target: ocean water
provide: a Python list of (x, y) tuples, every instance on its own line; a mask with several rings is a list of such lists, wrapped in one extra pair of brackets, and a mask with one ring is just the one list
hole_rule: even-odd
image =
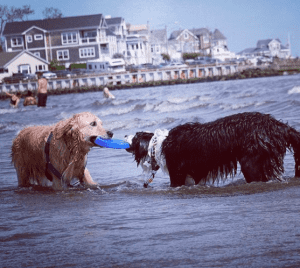
[[(245, 185), (242, 173), (220, 185), (169, 188), (169, 177), (159, 171), (150, 187), (144, 190), (142, 171), (133, 160), (132, 156), (124, 150), (93, 148), (89, 154), (87, 166), (94, 180), (100, 185), (99, 189), (81, 189), (57, 191), (17, 187), (17, 175), (11, 163), (10, 152), (12, 140), (26, 126), (54, 124), (79, 112), (88, 111), (97, 115), (103, 122), (105, 128), (114, 132), (114, 138), (123, 139), (125, 135), (158, 129), (169, 129), (186, 122), (208, 122), (234, 113), (257, 111), (273, 115), (276, 119), (286, 122), (300, 131), (300, 75), (192, 84), (187, 84), (114, 91), (115, 100), (104, 99), (102, 92), (49, 96), (46, 108), (28, 107), (10, 108), (8, 101), (0, 101), (0, 267), (300, 267), (300, 189), (297, 184), (291, 188), (289, 182)], [(291, 153), (286, 153), (284, 178), (288, 180), (294, 176), (294, 161)]]

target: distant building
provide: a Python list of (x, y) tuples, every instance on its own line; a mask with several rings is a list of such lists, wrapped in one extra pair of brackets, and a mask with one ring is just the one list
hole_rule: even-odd
[(128, 24), (127, 26), (128, 32), (126, 43), (127, 47), (127, 57), (125, 58), (127, 63), (129, 64), (133, 64), (138, 65), (146, 63), (151, 63), (151, 53), (149, 41), (149, 28), (147, 24), (139, 25), (132, 25)]
[(176, 52), (185, 53), (194, 53), (192, 52), (200, 53), (204, 55), (208, 55), (223, 61), (231, 59), (235, 57), (235, 53), (229, 51), (227, 44), (227, 39), (217, 28), (213, 33), (206, 28), (194, 28), (194, 29), (175, 31), (172, 32), (169, 39), (169, 45), (171, 48), (175, 48)]
[(193, 34), (190, 30), (186, 29), (183, 30), (173, 31), (170, 36), (168, 43), (171, 46), (175, 47), (177, 52), (185, 53), (189, 53), (198, 52), (199, 50), (199, 40), (196, 35)]
[(291, 52), (288, 44), (287, 46), (282, 45), (281, 41), (278, 39), (265, 39), (263, 40), (259, 40), (257, 43), (255, 48), (247, 48), (237, 54), (241, 56), (252, 57), (256, 57), (260, 56), (269, 57), (276, 57), (285, 59), (290, 57), (291, 56)]
[(210, 54), (211, 42), (211, 32), (206, 28), (196, 28), (188, 30), (191, 32), (198, 38), (199, 42), (199, 52), (204, 53), (202, 54), (206, 55)]
[(10, 76), (14, 73), (26, 73), (33, 74), (39, 71), (47, 71), (48, 69), (48, 62), (45, 60), (35, 55), (28, 51), (23, 50), (25, 51), (7, 52), (1, 52), (0, 55), (0, 80), (6, 76)]
[(56, 60), (67, 67), (72, 63), (83, 63), (89, 60), (102, 59), (110, 55), (109, 39), (106, 35), (107, 24), (102, 14), (92, 15), (39, 20), (16, 22), (10, 22), (6, 23), (3, 33), (5, 40), (5, 50), (9, 53), (19, 51), (28, 51), (34, 55), (49, 62), (55, 59)]
[(125, 21), (122, 17), (119, 17), (111, 18), (111, 16), (105, 16), (105, 18), (107, 25), (108, 29), (116, 35), (117, 43), (117, 52), (115, 53), (122, 54), (125, 58), (127, 50), (126, 46), (127, 30), (127, 29)]
[(162, 58), (161, 54), (169, 54), (168, 47), (167, 33), (166, 29), (158, 29), (154, 30), (150, 30), (149, 35), (149, 40), (151, 52), (151, 60), (153, 64), (158, 64), (162, 62), (163, 61)]

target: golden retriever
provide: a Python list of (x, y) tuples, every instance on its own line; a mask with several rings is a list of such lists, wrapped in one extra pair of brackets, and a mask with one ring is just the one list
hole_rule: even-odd
[(100, 119), (91, 113), (87, 112), (83, 112), (75, 115), (68, 119), (59, 122), (55, 125), (49, 126), (38, 126), (28, 127), (22, 130), (13, 141), (12, 150), (12, 161), (17, 173), (19, 186), (27, 187), (31, 185), (50, 186), (54, 189), (62, 189), (73, 184), (74, 180), (87, 185), (97, 185), (93, 180), (89, 172), (85, 167), (88, 152), (95, 145), (94, 141), (98, 135), (104, 138), (111, 138), (113, 133), (104, 129)]

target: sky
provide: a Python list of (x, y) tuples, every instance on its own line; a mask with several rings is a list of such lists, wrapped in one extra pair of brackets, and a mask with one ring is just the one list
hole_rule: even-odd
[(300, 57), (300, 0), (171, 0), (86, 0), (0, 0), (0, 5), (20, 7), (24, 5), (29, 5), (36, 13), (27, 17), (29, 20), (42, 19), (43, 17), (42, 11), (47, 7), (58, 8), (62, 13), (64, 17), (73, 16), (97, 14), (110, 15), (113, 17), (123, 17), (127, 23), (134, 24), (145, 24), (149, 23), (150, 29), (163, 29), (167, 26), (168, 38), (172, 31), (183, 29), (189, 29), (205, 27), (213, 31), (218, 28), (227, 39), (228, 47), (230, 51), (237, 53), (247, 48), (256, 47), (257, 40), (279, 38), (284, 46), (290, 40), (293, 57)]

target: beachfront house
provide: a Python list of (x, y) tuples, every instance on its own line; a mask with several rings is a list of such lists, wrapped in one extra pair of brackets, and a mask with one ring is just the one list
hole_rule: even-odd
[(167, 33), (166, 29), (153, 29), (155, 30), (150, 30), (149, 35), (149, 39), (151, 50), (151, 60), (153, 64), (158, 64), (162, 62), (163, 62), (162, 54), (169, 54), (168, 47)]
[(67, 67), (72, 63), (83, 63), (95, 59), (104, 60), (111, 56), (112, 52), (110, 50), (110, 41), (117, 39), (106, 31), (108, 27), (105, 18), (101, 13), (95, 15), (91, 15), (71, 17), (67, 17), (52, 19), (11, 22), (6, 23), (3, 33), (5, 40), (5, 51), (9, 53), (23, 51), (27, 51), (40, 58), (48, 62), (55, 60)]
[(198, 52), (203, 54), (204, 55), (208, 55), (210, 54), (211, 42), (211, 32), (206, 28), (194, 28), (189, 30), (191, 32), (198, 38), (199, 42), (199, 50)]
[(189, 53), (198, 52), (199, 50), (199, 40), (196, 35), (195, 35), (190, 31), (187, 29), (183, 29), (185, 30), (180, 30), (174, 31), (172, 32), (168, 41), (168, 44), (172, 45), (176, 47), (177, 52), (185, 53)]
[(290, 47), (289, 44), (285, 46), (281, 43), (280, 39), (276, 38), (278, 39), (270, 39), (258, 40), (258, 41), (255, 48), (248, 48), (238, 53), (238, 55), (250, 58), (257, 57), (266, 57), (271, 58), (276, 57), (284, 59), (289, 58), (291, 55)]
[(125, 59), (127, 63), (128, 64), (141, 65), (139, 64), (151, 63), (151, 55), (149, 41), (149, 28), (147, 24), (139, 25), (132, 25), (128, 24), (127, 27), (128, 31), (127, 40), (126, 38), (127, 52), (127, 56)]
[(14, 72), (15, 73), (24, 73), (33, 74), (39, 71), (47, 71), (48, 69), (48, 62), (45, 60), (35, 55), (28, 51), (24, 50), (25, 51), (5, 52), (1, 52), (0, 55), (0, 80), (1, 80), (5, 77), (12, 76)]
[(116, 38), (117, 46), (117, 54), (121, 54), (124, 58), (126, 55), (127, 49), (126, 45), (127, 31), (126, 24), (124, 18), (120, 17), (116, 17), (112, 18), (111, 17), (110, 15), (106, 16), (105, 15), (105, 19), (107, 24), (108, 29), (115, 34)]

